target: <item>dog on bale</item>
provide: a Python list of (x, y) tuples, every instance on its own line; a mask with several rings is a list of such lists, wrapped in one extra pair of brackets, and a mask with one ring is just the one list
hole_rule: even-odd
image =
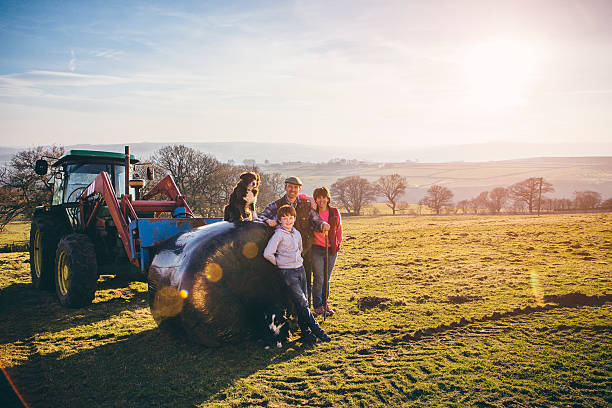
[(224, 220), (229, 222), (252, 221), (255, 210), (254, 206), (256, 201), (260, 183), (260, 176), (254, 172), (245, 172), (240, 175), (240, 179), (230, 196), (229, 202), (224, 209)]

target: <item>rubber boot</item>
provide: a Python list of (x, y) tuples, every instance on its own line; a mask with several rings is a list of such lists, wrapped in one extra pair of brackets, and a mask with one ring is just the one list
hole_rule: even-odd
[(301, 320), (306, 323), (313, 335), (321, 341), (324, 342), (328, 342), (332, 340), (327, 334), (320, 326), (317, 322), (312, 314), (309, 309), (307, 309), (301, 313), (304, 313)]

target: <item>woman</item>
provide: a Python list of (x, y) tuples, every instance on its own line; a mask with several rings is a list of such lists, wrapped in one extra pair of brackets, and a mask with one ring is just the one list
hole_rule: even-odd
[[(326, 291), (327, 296), (329, 296), (329, 282), (333, 268), (335, 263), (342, 239), (342, 230), (341, 217), (338, 209), (329, 205), (331, 200), (329, 191), (325, 186), (314, 189), (313, 196), (317, 206), (316, 210), (322, 220), (330, 224), (330, 228), (327, 239), (328, 253), (328, 279)], [(312, 292), (314, 312), (316, 316), (325, 313), (328, 317), (335, 313), (327, 304), (323, 291), (324, 283), (325, 256), (326, 254), (325, 244), (326, 242), (324, 233), (320, 232), (314, 232), (314, 238), (311, 252), (312, 258), (313, 276), (313, 287)]]

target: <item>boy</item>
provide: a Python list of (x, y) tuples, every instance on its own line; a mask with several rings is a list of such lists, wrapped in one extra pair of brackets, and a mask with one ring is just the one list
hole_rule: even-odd
[(301, 234), (294, 226), (297, 212), (291, 205), (282, 205), (277, 212), (277, 217), (280, 223), (264, 250), (264, 257), (279, 268), (280, 274), (288, 289), (295, 306), (298, 316), (298, 321), (304, 342), (320, 340), (326, 343), (332, 340), (318, 324), (311, 313), (306, 296), (306, 277), (301, 254), (303, 248)]

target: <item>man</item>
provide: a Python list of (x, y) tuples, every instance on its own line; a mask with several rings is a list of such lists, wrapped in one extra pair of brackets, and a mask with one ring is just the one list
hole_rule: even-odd
[(271, 203), (258, 215), (258, 219), (266, 223), (271, 227), (276, 227), (277, 223), (277, 209), (284, 205), (289, 205), (295, 208), (297, 215), (295, 226), (302, 236), (304, 267), (306, 271), (308, 304), (310, 305), (311, 300), (312, 282), (312, 263), (310, 249), (311, 249), (315, 230), (322, 232), (330, 230), (330, 225), (322, 220), (316, 212), (312, 209), (310, 201), (305, 196), (300, 197), (302, 182), (298, 177), (288, 177), (285, 181), (285, 185), (284, 189), (286, 194), (278, 200)]

